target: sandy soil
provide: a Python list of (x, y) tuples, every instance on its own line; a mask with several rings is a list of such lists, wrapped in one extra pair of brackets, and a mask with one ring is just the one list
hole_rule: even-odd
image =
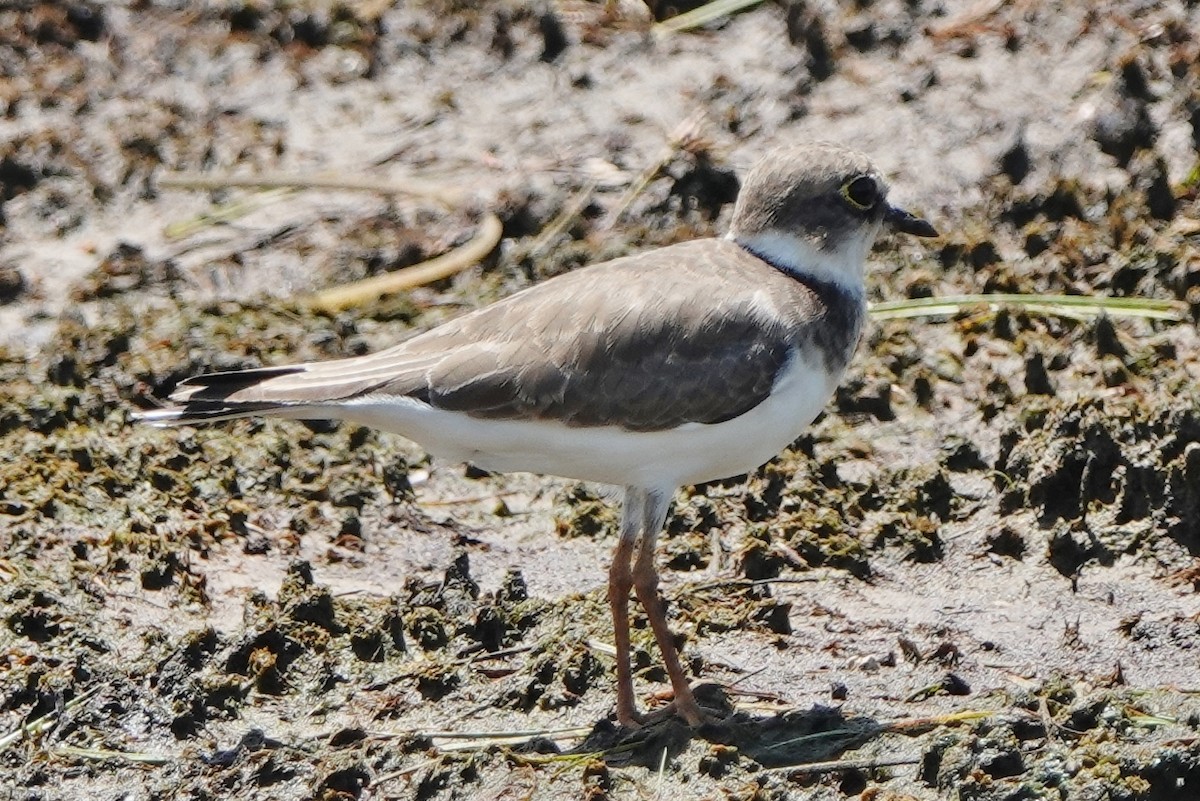
[[(1200, 374), (1200, 47), (1195, 3), (768, 2), (698, 30), (662, 36), (642, 3), (377, 3), (20, 3), (0, 6), (0, 472), (0, 799), (185, 798), (1155, 799), (1200, 798), (1200, 411), (1193, 391)], [(868, 151), (892, 178), (894, 197), (937, 223), (941, 240), (879, 243), (869, 288), (874, 301), (991, 291), (1149, 297), (1179, 301), (1182, 321), (1080, 318), (997, 307), (874, 323), (841, 392), (809, 434), (753, 476), (682, 491), (661, 546), (664, 586), (690, 671), (732, 710), (727, 720), (694, 731), (670, 721), (630, 735), (614, 729), (611, 639), (603, 589), (615, 517), (600, 489), (532, 475), (498, 476), (430, 461), (412, 443), (358, 428), (269, 421), (171, 433), (132, 426), (129, 414), (195, 371), (364, 353), (565, 269), (723, 229), (743, 170), (774, 142), (835, 139)], [(503, 242), (481, 266), (412, 292), (333, 315), (310, 310), (309, 292), (416, 263), (469, 240), (485, 212), (503, 221)], [(437, 185), (453, 202), (361, 191), (186, 190), (167, 186), (171, 172), (320, 176)], [(644, 618), (634, 622), (642, 702), (662, 705), (666, 686)]]

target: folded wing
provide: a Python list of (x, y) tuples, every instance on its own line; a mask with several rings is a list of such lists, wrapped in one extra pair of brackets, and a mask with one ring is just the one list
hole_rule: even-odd
[(337, 418), (337, 407), (359, 398), (407, 397), (436, 407), (482, 418), (555, 420), (570, 426), (612, 426), (641, 431), (669, 429), (685, 423), (718, 423), (744, 413), (764, 400), (792, 352), (788, 324), (798, 315), (818, 313), (819, 303), (797, 283), (790, 309), (773, 308), (759, 281), (790, 280), (730, 242), (705, 239), (565, 274), (450, 322), (388, 350), (343, 360), (204, 375), (183, 381), (170, 398), (181, 406), (144, 415), (151, 423), (178, 424), (263, 414)]

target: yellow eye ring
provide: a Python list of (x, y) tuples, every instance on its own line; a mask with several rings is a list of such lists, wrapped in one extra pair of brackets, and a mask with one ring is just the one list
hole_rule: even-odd
[(879, 199), (879, 188), (877, 182), (869, 176), (863, 175), (850, 180), (841, 187), (840, 194), (850, 206), (860, 211), (867, 211), (874, 207)]

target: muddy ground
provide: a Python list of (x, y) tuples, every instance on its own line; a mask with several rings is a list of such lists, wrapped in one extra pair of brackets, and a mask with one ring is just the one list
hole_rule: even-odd
[[(0, 16), (0, 799), (452, 799), (1184, 799), (1200, 797), (1200, 407), (1198, 403), (1200, 294), (1200, 9), (1193, 2), (768, 2), (699, 29), (664, 36), (641, 3), (255, 2), (4, 3)], [(1072, 317), (997, 306), (873, 324), (838, 397), (810, 433), (752, 476), (681, 491), (661, 547), (665, 591), (690, 671), (731, 706), (728, 719), (693, 732), (670, 722), (630, 735), (614, 730), (611, 642), (603, 588), (615, 516), (600, 489), (537, 476), (495, 476), (429, 460), (411, 443), (353, 426), (248, 421), (207, 430), (160, 431), (131, 425), (131, 414), (195, 371), (364, 353), (558, 272), (620, 254), (723, 231), (739, 176), (770, 144), (802, 138), (839, 139), (870, 153), (893, 179), (893, 196), (936, 222), (941, 240), (878, 244), (869, 289), (874, 301), (980, 292), (1093, 294), (1178, 300), (1181, 321)], [(481, 265), (427, 287), (334, 314), (312, 311), (310, 292), (422, 261), (466, 242), (489, 211), (503, 222), (503, 242)], [(359, 191), (183, 190), (163, 180), (174, 171), (434, 182), (451, 202)], [(635, 641), (641, 703), (663, 705), (666, 685), (644, 618), (636, 618)]]

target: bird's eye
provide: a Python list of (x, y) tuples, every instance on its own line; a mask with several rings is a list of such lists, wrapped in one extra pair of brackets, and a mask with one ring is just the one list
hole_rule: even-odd
[(868, 176), (860, 176), (846, 183), (841, 190), (841, 194), (852, 207), (861, 211), (870, 210), (877, 202), (879, 198), (879, 188), (875, 180)]

